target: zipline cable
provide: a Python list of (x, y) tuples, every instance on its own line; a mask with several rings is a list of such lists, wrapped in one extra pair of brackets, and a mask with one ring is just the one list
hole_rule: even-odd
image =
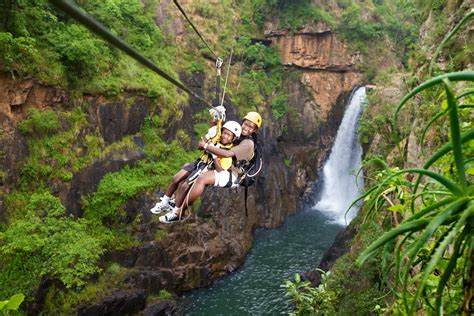
[(180, 5), (177, 0), (173, 0), (173, 1), (177, 7), (181, 12), (185, 18), (203, 42), (211, 53), (217, 59), (219, 58), (210, 47), (204, 39), (203, 37), (191, 21), (186, 14)]
[(136, 50), (130, 46), (124, 41), (111, 33), (107, 28), (85, 12), (70, 0), (49, 0), (52, 4), (86, 27), (92, 32), (101, 37), (109, 43), (124, 52), (128, 55), (159, 75), (171, 83), (212, 108), (212, 104), (185, 86), (185, 85), (173, 78), (158, 67), (150, 60), (142, 55)]
[(233, 50), (234, 46), (232, 46), (231, 53), (230, 55), (228, 64), (226, 77), (223, 92), (222, 99), (220, 104), (221, 106), (223, 105), (226, 91), (226, 88), (230, 71), (230, 68), (233, 54)]

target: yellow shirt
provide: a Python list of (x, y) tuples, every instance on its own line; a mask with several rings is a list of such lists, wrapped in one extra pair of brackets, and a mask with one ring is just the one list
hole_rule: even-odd
[[(217, 156), (221, 167), (225, 170), (227, 170), (232, 167), (233, 163), (233, 161), (232, 157), (227, 158), (225, 157), (218, 157), (218, 156), (211, 153), (207, 153), (205, 152), (201, 157), (200, 159), (206, 163), (206, 164), (210, 162), (211, 162), (210, 158), (215, 159)], [(222, 143), (218, 143), (214, 145), (215, 147), (225, 149), (229, 149), (233, 147), (233, 144), (225, 145), (220, 144)]]
[[(219, 157), (218, 160), (221, 166), (224, 170), (227, 170), (232, 167), (233, 161), (232, 157), (227, 157), (229, 158), (223, 157)], [(223, 145), (219, 143), (218, 142), (215, 146), (219, 148), (225, 149), (229, 149), (232, 148), (233, 144), (227, 145)], [(213, 158), (218, 157), (214, 155), (213, 155), (212, 154)]]

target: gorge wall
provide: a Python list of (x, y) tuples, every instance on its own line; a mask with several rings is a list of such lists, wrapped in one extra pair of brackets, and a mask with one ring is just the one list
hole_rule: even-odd
[[(101, 297), (79, 308), (79, 314), (93, 315), (135, 313), (145, 308), (147, 295), (164, 289), (176, 293), (208, 285), (218, 278), (239, 268), (252, 245), (253, 232), (257, 227), (274, 228), (282, 224), (287, 216), (298, 211), (303, 201), (312, 199), (312, 190), (322, 163), (327, 156), (342, 118), (345, 104), (353, 87), (362, 84), (362, 77), (355, 67), (362, 61), (360, 55), (351, 51), (326, 27), (319, 25), (311, 30), (303, 29), (293, 34), (266, 26), (265, 38), (280, 49), (281, 59), (288, 73), (296, 72), (296, 76), (288, 76), (284, 83), (289, 93), (289, 113), (279, 120), (272, 117), (272, 112), (268, 104), (262, 111), (264, 120), (263, 127), (258, 133), (263, 146), (264, 166), (256, 184), (249, 189), (247, 217), (245, 213), (244, 189), (223, 190), (208, 188), (198, 209), (185, 222), (168, 226), (159, 223), (148, 210), (165, 188), (160, 188), (152, 194), (143, 193), (128, 201), (124, 207), (129, 223), (140, 217), (140, 224), (132, 227), (132, 234), (141, 242), (132, 249), (106, 254), (104, 262), (116, 262), (127, 269), (119, 288), (110, 287)], [(81, 198), (95, 191), (101, 179), (109, 172), (117, 171), (128, 165), (132, 165), (145, 156), (141, 146), (140, 128), (151, 111), (147, 98), (132, 96), (113, 102), (101, 97), (83, 96), (80, 101), (69, 102), (68, 93), (58, 88), (45, 86), (33, 79), (15, 79), (3, 72), (0, 77), (0, 115), (2, 128), (0, 143), (2, 150), (1, 160), (4, 172), (1, 185), (3, 194), (10, 192), (16, 185), (23, 160), (28, 156), (27, 137), (18, 132), (17, 124), (25, 118), (28, 108), (49, 109), (64, 111), (76, 106), (83, 106), (87, 113), (87, 124), (83, 132), (97, 130), (106, 142), (111, 144), (133, 134), (135, 146), (129, 150), (115, 150), (75, 173), (70, 181), (54, 183), (55, 194), (60, 197), (68, 212), (78, 217), (82, 216)], [(203, 110), (203, 106), (191, 101), (180, 122), (171, 122), (165, 132), (167, 139), (174, 139), (178, 129), (193, 130), (185, 125), (193, 120), (193, 114)], [(204, 91), (205, 82), (212, 79), (198, 74), (194, 79), (187, 79), (199, 93)], [(4, 220), (3, 196), (0, 206), (1, 220)], [(157, 307), (149, 300), (147, 310)], [(165, 233), (163, 238), (156, 238), (160, 231)]]

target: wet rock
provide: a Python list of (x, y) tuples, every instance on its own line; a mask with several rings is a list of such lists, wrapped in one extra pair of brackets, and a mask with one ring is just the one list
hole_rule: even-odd
[(147, 307), (143, 312), (143, 316), (164, 316), (181, 315), (183, 311), (180, 311), (179, 306), (176, 302), (170, 300), (166, 300), (161, 302), (152, 304), (148, 306)]
[(159, 293), (159, 291), (165, 289), (171, 291), (177, 288), (177, 282), (174, 271), (171, 269), (161, 269), (158, 267), (152, 268), (148, 267), (143, 269), (135, 268), (130, 270), (124, 278), (124, 282), (133, 288), (143, 289), (148, 293)]
[[(337, 259), (350, 251), (350, 242), (353, 238), (357, 232), (355, 228), (351, 226), (347, 226), (346, 228), (339, 232), (336, 236), (335, 240), (331, 246), (324, 254), (318, 266), (318, 268), (324, 271), (329, 271), (332, 266)], [(318, 270), (315, 270), (302, 273), (302, 279), (310, 281), (312, 286), (316, 287), (320, 284), (321, 280), (321, 274)]]
[(108, 296), (99, 303), (79, 308), (78, 313), (79, 316), (91, 316), (95, 315), (99, 316), (110, 315), (132, 315), (144, 309), (146, 302), (146, 292), (142, 290), (135, 290), (131, 291), (117, 291)]
[(21, 161), (28, 155), (28, 150), (26, 138), (21, 135), (16, 128), (12, 119), (5, 114), (0, 112), (0, 164), (2, 173), (0, 173), (0, 186), (7, 184), (11, 185), (18, 182), (20, 174)]
[(142, 97), (136, 97), (132, 105), (128, 110), (125, 106), (124, 102), (98, 105), (98, 121), (101, 134), (107, 144), (109, 144), (121, 140), (126, 135), (130, 135), (138, 132), (143, 124), (148, 111), (148, 100)]

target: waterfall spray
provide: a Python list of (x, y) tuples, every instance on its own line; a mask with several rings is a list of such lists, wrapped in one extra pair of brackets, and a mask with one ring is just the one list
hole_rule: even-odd
[(338, 131), (335, 142), (332, 148), (330, 156), (323, 169), (323, 186), (321, 195), (321, 199), (312, 207), (332, 217), (330, 221), (343, 225), (347, 225), (355, 216), (358, 210), (358, 206), (354, 206), (346, 213), (349, 206), (360, 194), (360, 190), (363, 186), (363, 179), (361, 173), (357, 179), (355, 175), (361, 166), (362, 149), (357, 137), (357, 129), (358, 119), (366, 102), (366, 91), (365, 86), (357, 89), (351, 98)]

